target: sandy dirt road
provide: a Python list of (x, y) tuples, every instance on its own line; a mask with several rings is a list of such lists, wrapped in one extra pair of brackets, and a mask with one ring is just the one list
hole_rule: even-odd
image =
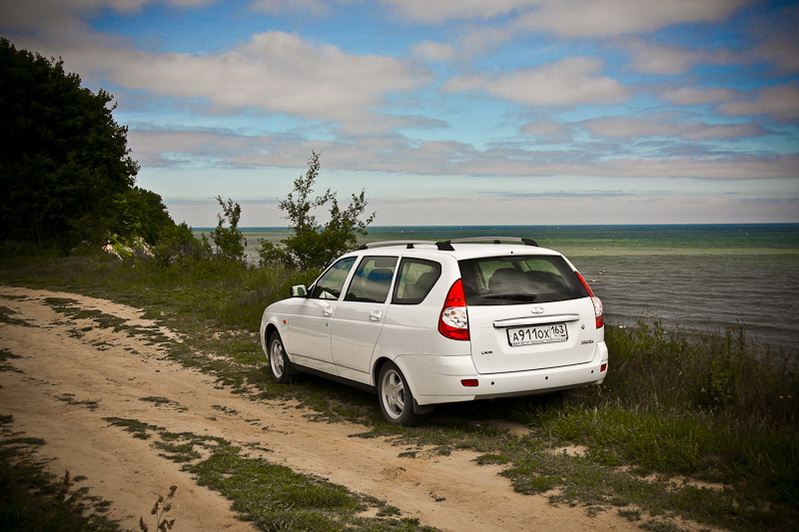
[[(543, 496), (526, 496), (515, 493), (496, 467), (475, 464), (476, 453), (457, 451), (448, 456), (420, 453), (415, 457), (400, 457), (402, 450), (387, 440), (354, 438), (350, 435), (366, 432), (367, 427), (345, 423), (334, 424), (310, 421), (303, 410), (283, 402), (254, 401), (219, 386), (211, 377), (164, 359), (163, 348), (135, 335), (56, 312), (47, 298), (67, 298), (82, 308), (116, 316), (131, 326), (158, 329), (158, 324), (142, 318), (144, 311), (108, 301), (71, 294), (0, 286), (0, 307), (5, 307), (11, 318), (0, 324), (0, 348), (20, 357), (7, 362), (16, 370), (0, 372), (0, 414), (14, 415), (13, 430), (47, 440), (39, 452), (50, 459), (51, 471), (62, 476), (65, 470), (87, 477), (80, 485), (90, 487), (90, 492), (112, 502), (111, 517), (123, 519), (123, 525), (137, 530), (139, 517), (148, 516), (156, 495), (176, 483), (178, 490), (170, 517), (176, 518), (176, 530), (221, 531), (253, 530), (250, 523), (239, 521), (229, 508), (230, 502), (216, 492), (200, 486), (177, 464), (160, 456), (150, 441), (137, 438), (104, 420), (110, 417), (134, 419), (174, 431), (221, 437), (242, 446), (253, 444), (269, 450), (263, 457), (302, 473), (309, 473), (385, 501), (403, 511), (401, 516), (418, 518), (422, 524), (448, 531), (574, 531), (639, 530), (633, 523), (609, 511), (590, 518), (583, 508), (552, 507)], [(166, 397), (172, 401), (168, 406), (141, 399), (148, 397)]]

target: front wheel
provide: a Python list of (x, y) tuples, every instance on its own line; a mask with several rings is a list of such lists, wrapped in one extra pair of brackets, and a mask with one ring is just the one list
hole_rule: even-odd
[(415, 413), (413, 396), (404, 376), (398, 367), (393, 362), (386, 362), (380, 370), (378, 378), (378, 398), (382, 413), (387, 422), (394, 425), (413, 426), (418, 425), (425, 417)]
[(291, 364), (287, 357), (282, 341), (279, 334), (275, 333), (269, 340), (268, 359), (272, 375), (274, 381), (280, 384), (284, 384), (289, 382), (290, 378), (294, 373), (292, 369)]

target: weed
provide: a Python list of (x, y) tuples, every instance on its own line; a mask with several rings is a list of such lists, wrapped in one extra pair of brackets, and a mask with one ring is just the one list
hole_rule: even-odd
[(17, 355), (6, 349), (0, 349), (0, 372), (9, 372), (22, 373), (22, 371), (10, 364), (6, 364), (5, 362), (12, 359), (17, 359), (22, 358), (18, 355)]
[(641, 516), (641, 511), (637, 509), (619, 509), (618, 512), (619, 515), (626, 518), (631, 521), (639, 521), (643, 518)]
[(510, 457), (505, 455), (493, 454), (485, 454), (477, 458), (476, 462), (480, 465), (503, 465), (507, 464), (511, 461)]
[[(151, 511), (151, 515), (155, 516), (156, 530), (160, 532), (165, 532), (172, 529), (176, 520), (174, 519), (169, 520), (165, 516), (172, 509), (172, 500), (178, 488), (177, 485), (172, 485), (166, 497), (160, 493)], [(144, 517), (140, 517), (139, 527), (142, 532), (148, 532), (149, 528), (144, 521)]]
[(377, 512), (377, 515), (381, 517), (397, 516), (401, 514), (400, 510), (394, 506), (386, 505)]
[(65, 393), (60, 396), (56, 398), (60, 400), (65, 402), (70, 405), (85, 406), (90, 410), (94, 410), (98, 408), (100, 403), (103, 399), (83, 400), (79, 400), (75, 399), (75, 395), (70, 393)]
[(0, 361), (3, 361), (11, 359), (17, 359), (21, 358), (20, 356), (15, 354), (7, 349), (3, 348), (4, 349), (0, 349)]
[(158, 441), (153, 444), (165, 452), (159, 455), (178, 463), (189, 462), (201, 457), (201, 454), (194, 449), (194, 445), (191, 443), (178, 444)]
[(236, 416), (238, 415), (238, 411), (227, 406), (214, 404), (215, 405), (210, 405), (213, 409), (231, 416)]
[(121, 427), (125, 430), (133, 434), (135, 438), (144, 439), (149, 439), (152, 435), (147, 431), (152, 430), (159, 430), (158, 427), (136, 420), (113, 417), (102, 418), (112, 425)]
[(167, 398), (160, 396), (146, 396), (148, 397), (143, 397), (139, 399), (140, 401), (151, 402), (157, 404), (167, 404), (174, 403), (173, 401)]
[(182, 406), (177, 402), (165, 397), (159, 396), (148, 396), (139, 398), (140, 401), (153, 403), (158, 406), (167, 406), (171, 407), (176, 410), (180, 411), (184, 411), (188, 410), (186, 407)]
[(30, 327), (32, 326), (26, 319), (17, 318), (12, 316), (18, 313), (4, 306), (0, 306), (0, 322), (9, 324), (10, 325), (14, 325)]

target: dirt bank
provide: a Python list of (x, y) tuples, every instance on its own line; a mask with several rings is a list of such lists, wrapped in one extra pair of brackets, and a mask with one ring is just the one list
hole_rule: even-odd
[[(348, 423), (331, 424), (310, 421), (303, 410), (282, 402), (253, 401), (222, 388), (208, 376), (163, 359), (163, 349), (146, 338), (109, 327), (99, 328), (89, 319), (68, 318), (44, 300), (48, 298), (68, 298), (81, 307), (116, 316), (131, 326), (156, 329), (158, 325), (142, 318), (143, 311), (104, 300), (76, 295), (0, 286), (0, 306), (12, 310), (11, 319), (0, 324), (0, 348), (21, 357), (8, 361), (17, 371), (0, 371), (0, 414), (13, 414), (15, 430), (47, 440), (40, 453), (53, 458), (52, 471), (62, 476), (65, 469), (88, 478), (79, 485), (112, 502), (112, 517), (125, 518), (124, 525), (136, 529), (140, 515), (147, 517), (157, 494), (179, 485), (172, 514), (178, 530), (251, 530), (251, 525), (237, 520), (223, 496), (196, 484), (180, 465), (159, 456), (152, 444), (104, 421), (109, 417), (134, 419), (173, 431), (221, 437), (245, 448), (252, 443), (269, 450), (264, 457), (299, 472), (310, 473), (397, 506), (405, 517), (417, 517), (422, 524), (452, 531), (569, 530), (637, 530), (634, 524), (608, 511), (591, 518), (582, 508), (552, 507), (543, 496), (519, 496), (495, 467), (475, 465), (476, 454), (459, 450), (448, 456), (419, 453), (414, 457), (399, 457), (403, 450), (384, 440), (349, 437), (368, 428)], [(140, 399), (150, 397), (168, 397), (171, 402), (166, 405)]]

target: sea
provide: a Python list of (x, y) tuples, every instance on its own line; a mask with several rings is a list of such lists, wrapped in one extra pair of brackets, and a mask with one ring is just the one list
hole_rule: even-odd
[[(568, 257), (587, 280), (604, 305), (608, 326), (630, 326), (642, 321), (649, 323), (660, 321), (665, 328), (689, 333), (722, 332), (731, 327), (743, 329), (750, 340), (796, 354), (799, 338), (799, 224), (774, 224), (625, 225), (503, 226), (444, 226), (370, 227), (362, 242), (403, 239), (436, 241), (474, 236), (507, 236), (532, 238), (540, 246), (558, 250)], [(248, 242), (247, 255), (256, 263), (260, 239), (277, 242), (289, 234), (286, 228), (241, 228)]]

